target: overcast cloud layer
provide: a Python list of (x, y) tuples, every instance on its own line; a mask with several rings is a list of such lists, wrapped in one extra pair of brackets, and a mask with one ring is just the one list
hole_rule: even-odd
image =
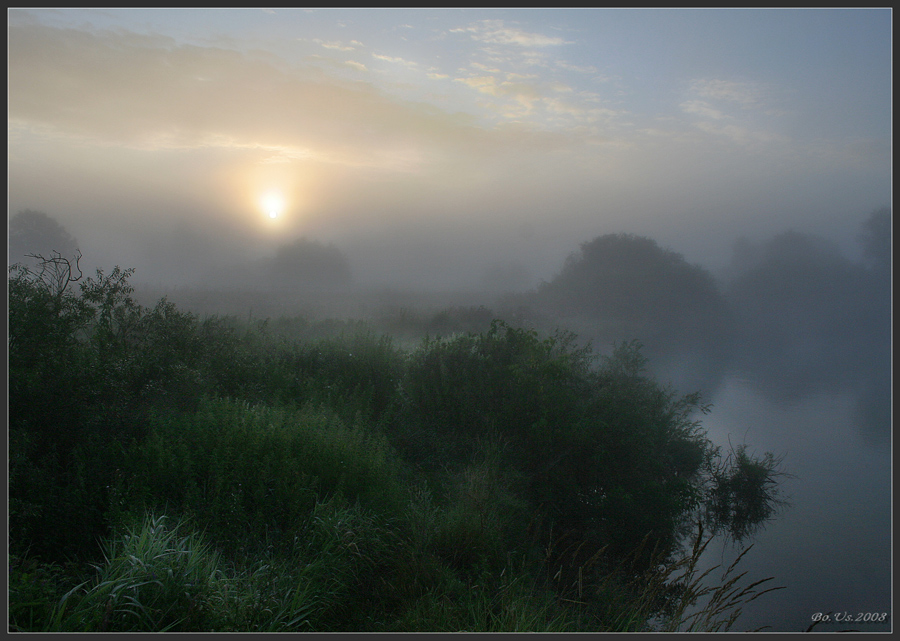
[[(300, 236), (336, 243), (350, 255), (358, 281), (463, 286), (490, 264), (518, 261), (537, 278), (550, 278), (567, 253), (600, 234), (625, 231), (646, 235), (696, 261), (716, 268), (727, 262), (734, 237), (760, 238), (792, 228), (824, 235), (852, 253), (860, 220), (891, 199), (891, 10), (275, 10), (10, 10), (8, 14), (8, 142), (10, 214), (26, 208), (44, 211), (68, 227), (92, 262), (138, 267), (137, 280), (174, 281), (195, 268), (179, 251), (206, 263), (211, 256), (261, 256)], [(284, 207), (273, 220), (259, 201), (269, 192), (280, 194)]]

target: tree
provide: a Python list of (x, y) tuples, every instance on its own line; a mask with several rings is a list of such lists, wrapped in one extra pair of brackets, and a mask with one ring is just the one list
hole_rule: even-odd
[(889, 354), (890, 291), (873, 287), (872, 273), (843, 255), (836, 244), (811, 234), (787, 231), (758, 244), (744, 243), (741, 269), (729, 283), (728, 298), (734, 311), (740, 340), (736, 342), (735, 356), (743, 367), (756, 373), (753, 379), (771, 394), (786, 400), (797, 398), (813, 390), (843, 387), (869, 370), (874, 358), (881, 360), (881, 354)]
[(674, 348), (710, 346), (710, 338), (726, 334), (730, 328), (730, 319), (726, 304), (711, 274), (701, 266), (688, 264), (682, 255), (662, 248), (652, 239), (631, 234), (608, 234), (583, 244), (580, 251), (569, 256), (559, 274), (539, 288), (536, 297), (538, 303), (561, 315), (588, 318), (596, 328), (592, 336), (606, 341), (638, 339), (652, 352)]
[[(623, 343), (596, 368), (590, 347), (574, 348), (574, 336), (565, 333), (541, 340), (536, 332), (494, 321), (488, 332), (426, 342), (411, 358), (401, 386), (402, 407), (399, 431), (394, 431), (395, 444), (411, 459), (426, 467), (451, 468), (468, 458), (481, 439), (495, 437), (505, 442), (511, 473), (533, 513), (532, 524), (522, 524), (543, 539), (541, 545), (592, 553), (605, 546), (609, 554), (622, 559), (647, 536), (646, 551), (667, 554), (677, 550), (686, 528), (701, 514), (714, 529), (742, 539), (771, 517), (779, 505), (777, 459), (768, 454), (760, 460), (742, 451), (723, 460), (695, 417), (708, 409), (697, 394), (678, 395), (643, 372), (646, 361), (637, 342)], [(576, 572), (584, 559), (576, 555), (555, 560)]]
[(876, 273), (890, 274), (892, 247), (892, 238), (891, 234), (892, 226), (891, 209), (886, 207), (872, 212), (863, 224), (860, 236), (865, 256)]
[(347, 286), (351, 280), (351, 273), (348, 261), (342, 252), (334, 245), (326, 245), (314, 240), (302, 238), (279, 248), (269, 265), (270, 275), (273, 285), (288, 289), (318, 289)]
[(78, 251), (78, 243), (61, 224), (47, 214), (37, 211), (28, 209), (21, 211), (10, 219), (9, 228), (9, 249), (8, 264), (20, 262), (33, 263), (28, 254), (37, 254), (48, 256), (54, 253), (65, 259), (73, 259)]

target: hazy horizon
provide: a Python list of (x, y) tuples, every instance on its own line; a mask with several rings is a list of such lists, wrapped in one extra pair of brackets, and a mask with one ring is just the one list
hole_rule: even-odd
[[(871, 632), (892, 628), (892, 493), (892, 9), (8, 9), (8, 215), (42, 211), (78, 239), (84, 271), (134, 268), (135, 299), (148, 306), (161, 294), (208, 325), (247, 328), (247, 354), (270, 352), (263, 340), (311, 341), (356, 330), (382, 332), (403, 351), (428, 337), (486, 332), (496, 317), (542, 334), (565, 328), (604, 356), (623, 341), (638, 340), (650, 373), (672, 389), (700, 392), (713, 409), (702, 421), (716, 444), (784, 455), (788, 508), (767, 525), (744, 563), (748, 578), (772, 577), (786, 589), (750, 603), (737, 626), (801, 632), (823, 612), (883, 614), (852, 626)], [(227, 374), (228, 390), (263, 389), (252, 367), (215, 356), (214, 364), (166, 366), (159, 378), (175, 399), (195, 383)], [(37, 227), (53, 222), (32, 213), (13, 221), (9, 255), (24, 255)], [(306, 394), (306, 365), (284, 365), (285, 395)], [(157, 393), (135, 366), (122, 330), (122, 360), (147, 399)], [(109, 399), (119, 396), (118, 359), (115, 367), (71, 385), (109, 380)], [(729, 541), (711, 546), (703, 562), (715, 564), (738, 552)], [(169, 335), (156, 333), (146, 352), (148, 373), (157, 371), (156, 352)], [(60, 379), (53, 359), (46, 380)], [(846, 629), (843, 620), (816, 629)], [(520, 380), (518, 360), (506, 370)]]
[(136, 267), (135, 281), (170, 285), (196, 280), (204, 267), (259, 258), (302, 236), (339, 246), (351, 259), (355, 282), (428, 288), (476, 287), (485, 270), (521, 268), (531, 283), (551, 278), (568, 254), (598, 235), (623, 232), (644, 235), (710, 269), (722, 269), (738, 236), (758, 241), (790, 229), (823, 236), (854, 257), (859, 225), (872, 211), (891, 203), (891, 10), (386, 10), (37, 10), (9, 9), (8, 179), (9, 215), (28, 208), (49, 214), (78, 239), (90, 265)]

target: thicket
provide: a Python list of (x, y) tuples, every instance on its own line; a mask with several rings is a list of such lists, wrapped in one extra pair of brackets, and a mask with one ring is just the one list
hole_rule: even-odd
[(720, 450), (706, 438), (697, 417), (707, 410), (698, 396), (666, 390), (645, 374), (639, 343), (625, 343), (601, 360), (564, 332), (548, 337), (495, 320), (485, 332), (426, 339), (412, 351), (363, 327), (333, 337), (303, 341), (272, 331), (268, 323), (242, 324), (231, 318), (197, 318), (163, 299), (149, 309), (134, 302), (127, 269), (83, 279), (75, 262), (55, 253), (35, 267), (13, 266), (9, 274), (9, 482), (10, 626), (17, 630), (124, 631), (149, 630), (356, 630), (363, 631), (728, 629), (744, 602), (765, 592), (765, 580), (739, 587), (730, 567), (718, 586), (695, 569), (709, 532), (744, 538), (776, 513), (778, 460)]

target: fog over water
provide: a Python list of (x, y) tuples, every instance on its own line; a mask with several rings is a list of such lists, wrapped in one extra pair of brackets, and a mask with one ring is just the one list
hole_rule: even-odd
[[(889, 631), (891, 625), (854, 622), (859, 613), (892, 613), (892, 539), (890, 419), (868, 424), (858, 394), (850, 389), (814, 392), (787, 403), (770, 398), (748, 375), (731, 371), (711, 398), (712, 411), (702, 419), (711, 440), (722, 445), (744, 443), (754, 452), (772, 451), (784, 456), (783, 468), (795, 477), (782, 480), (782, 488), (790, 505), (753, 538), (753, 548), (738, 565), (753, 580), (774, 577), (767, 585), (784, 587), (745, 606), (735, 630), (804, 631), (812, 623), (814, 614), (851, 613), (852, 619), (815, 626), (819, 632), (840, 630)], [(744, 548), (722, 540), (709, 546), (702, 567), (722, 565), (716, 579)], [(880, 401), (890, 406), (889, 392)]]
[[(46, 213), (77, 241), (85, 272), (131, 266), (142, 303), (161, 295), (199, 314), (367, 318), (375, 323), (403, 310), (426, 315), (449, 307), (474, 308), (545, 331), (569, 328), (605, 354), (615, 340), (640, 339), (653, 372), (682, 392), (702, 390), (713, 411), (701, 418), (713, 442), (782, 455), (789, 507), (760, 533), (742, 568), (786, 587), (748, 605), (736, 628), (804, 631), (816, 612), (891, 612), (892, 241), (891, 10), (12, 10), (8, 11), (8, 187), (11, 263), (27, 251), (64, 250), (63, 246), (32, 246), (15, 215), (24, 211)], [(713, 544), (704, 562), (729, 562), (736, 550)], [(848, 622), (815, 629), (884, 630), (885, 626)]]

